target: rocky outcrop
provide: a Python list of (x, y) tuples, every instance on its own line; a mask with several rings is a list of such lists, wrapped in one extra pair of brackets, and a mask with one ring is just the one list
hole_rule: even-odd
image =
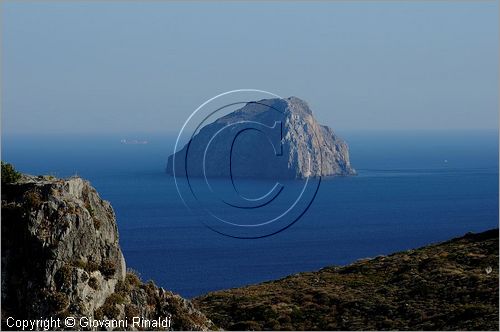
[[(203, 176), (203, 166), (205, 162), (205, 175), (212, 177), (226, 177), (231, 174), (236, 177), (277, 178), (303, 178), (313, 176), (339, 176), (356, 174), (350, 164), (347, 144), (328, 127), (317, 123), (307, 103), (295, 97), (284, 99), (270, 99), (247, 103), (244, 107), (225, 116), (202, 128), (183, 149), (175, 154), (175, 174), (186, 174), (186, 162), (189, 176)], [(170, 155), (167, 165), (167, 173), (173, 174), (173, 155)]]
[(117, 226), (113, 209), (109, 203), (101, 199), (95, 189), (85, 180), (75, 177), (66, 180), (49, 177), (36, 177), (24, 175), (14, 183), (2, 183), (2, 327), (7, 317), (34, 319), (54, 317), (87, 317), (91, 319), (122, 319), (137, 316), (148, 319), (157, 319), (161, 317), (170, 317), (172, 329), (195, 330), (212, 328), (212, 323), (186, 300), (151, 283), (142, 283), (135, 273), (127, 272), (124, 259), (119, 245)]
[(215, 292), (194, 299), (194, 303), (210, 317), (217, 325), (230, 330), (498, 330), (499, 320), (499, 284), (498, 229), (476, 234), (471, 234), (439, 244), (371, 259), (364, 259), (345, 267), (328, 267), (316, 272), (299, 273), (282, 279), (250, 286)]

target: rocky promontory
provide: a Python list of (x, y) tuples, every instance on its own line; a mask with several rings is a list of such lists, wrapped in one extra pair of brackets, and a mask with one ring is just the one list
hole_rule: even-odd
[[(115, 215), (110, 204), (102, 199), (89, 182), (77, 177), (62, 179), (46, 176), (37, 177), (19, 174), (12, 170), (4, 172), (4, 164), (2, 164), (2, 199), (1, 208), (2, 254), (1, 258), (2, 270), (2, 329), (12, 329), (5, 324), (8, 317), (16, 319), (64, 318), (69, 316), (77, 318), (86, 317), (90, 320), (102, 320), (124, 319), (132, 321), (134, 316), (150, 320), (169, 318), (172, 325), (166, 329), (188, 330), (202, 330), (213, 329), (212, 323), (187, 300), (157, 286), (153, 282), (143, 283), (136, 272), (127, 270), (119, 244)], [(73, 329), (89, 329), (76, 325)], [(136, 329), (130, 324), (126, 329)], [(105, 327), (94, 327), (95, 331)]]
[[(205, 166), (205, 174), (210, 177), (226, 177), (230, 175), (237, 177), (294, 179), (318, 176), (342, 176), (356, 174), (350, 163), (347, 144), (328, 127), (318, 123), (307, 103), (295, 96), (285, 99), (269, 99), (246, 103), (244, 107), (218, 119), (214, 122), (205, 126), (179, 151), (175, 155), (175, 174), (186, 175), (186, 163), (189, 176), (203, 176)], [(172, 174), (174, 170), (173, 155), (170, 155), (167, 165), (167, 173)]]

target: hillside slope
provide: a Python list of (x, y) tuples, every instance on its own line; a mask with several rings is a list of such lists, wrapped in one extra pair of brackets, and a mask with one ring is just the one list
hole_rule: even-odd
[(498, 229), (478, 234), (470, 234), (446, 242), (417, 249), (360, 261), (346, 267), (330, 267), (314, 272), (296, 274), (279, 280), (246, 287), (215, 292), (194, 299), (195, 305), (217, 324), (225, 329), (236, 330), (283, 329), (288, 330), (430, 330), (499, 330), (498, 303), (499, 299), (498, 276)]

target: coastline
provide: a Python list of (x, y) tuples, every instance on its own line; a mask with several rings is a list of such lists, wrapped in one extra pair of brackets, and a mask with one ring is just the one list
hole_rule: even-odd
[[(266, 282), (213, 292), (189, 300), (155, 285), (152, 281), (143, 284), (135, 271), (126, 270), (118, 240), (118, 230), (111, 205), (102, 199), (88, 182), (80, 178), (58, 179), (51, 176), (21, 176), (12, 184), (2, 184), (2, 257), (3, 271), (2, 320), (5, 327), (9, 317), (66, 317), (73, 316), (108, 322), (114, 320), (142, 317), (148, 320), (171, 319), (173, 329), (214, 329), (218, 328), (243, 330), (274, 329), (296, 330), (367, 329), (490, 329), (498, 323), (498, 229), (475, 234), (469, 233), (461, 237), (411, 250), (359, 260), (345, 266), (329, 266), (314, 272), (302, 272)], [(17, 310), (27, 307), (31, 308), (29, 312)], [(374, 317), (369, 322), (361, 317)], [(80, 235), (85, 233), (86, 237), (84, 242)], [(26, 266), (27, 258), (33, 263)], [(451, 318), (443, 322), (445, 316)]]

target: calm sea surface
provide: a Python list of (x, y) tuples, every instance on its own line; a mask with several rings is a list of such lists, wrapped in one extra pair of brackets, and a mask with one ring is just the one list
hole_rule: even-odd
[[(447, 132), (421, 131), (417, 132), (351, 132), (343, 135), (350, 145), (351, 160), (359, 175), (354, 177), (327, 179), (322, 182), (314, 203), (297, 223), (278, 235), (258, 240), (241, 240), (224, 237), (206, 228), (201, 221), (202, 216), (190, 213), (179, 198), (172, 178), (164, 173), (165, 162), (173, 147), (173, 137), (155, 135), (93, 136), (22, 136), (2, 137), (2, 159), (12, 163), (21, 171), (32, 174), (51, 174), (63, 177), (77, 174), (91, 181), (103, 198), (111, 202), (116, 212), (120, 234), (120, 241), (128, 266), (138, 271), (145, 280), (152, 279), (162, 286), (187, 297), (193, 297), (210, 291), (255, 283), (302, 271), (315, 270), (328, 265), (346, 264), (357, 259), (412, 248), (458, 236), (470, 231), (481, 231), (498, 226), (498, 132), (454, 131)], [(239, 180), (237, 186), (249, 196), (265, 193), (275, 182)], [(121, 138), (149, 140), (147, 145), (120, 145)], [(236, 217), (242, 220), (254, 218), (244, 214)], [(286, 182), (290, 189), (301, 184)]]

